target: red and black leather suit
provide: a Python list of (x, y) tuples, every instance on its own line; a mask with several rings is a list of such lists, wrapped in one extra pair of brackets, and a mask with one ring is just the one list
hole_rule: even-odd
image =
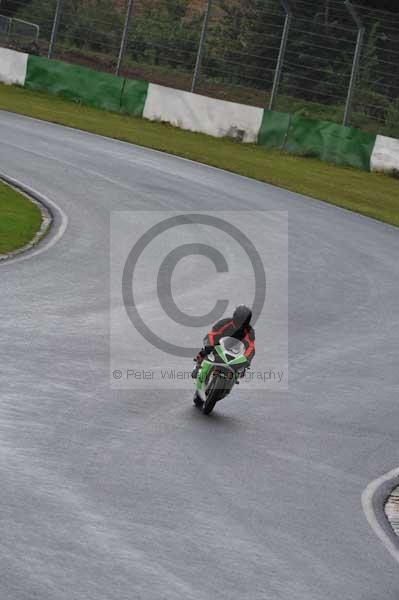
[(255, 332), (251, 325), (247, 324), (239, 328), (235, 326), (232, 318), (224, 318), (215, 323), (210, 332), (205, 337), (203, 341), (204, 348), (200, 352), (197, 358), (200, 361), (218, 344), (221, 338), (229, 336), (240, 340), (245, 344), (245, 355), (250, 363), (255, 355)]

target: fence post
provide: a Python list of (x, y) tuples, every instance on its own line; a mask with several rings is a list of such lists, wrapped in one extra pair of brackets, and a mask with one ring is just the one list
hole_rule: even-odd
[(125, 54), (128, 36), (131, 17), (133, 4), (133, 0), (128, 0), (127, 8), (125, 18), (124, 26), (117, 64), (116, 71), (116, 75), (119, 76), (123, 60)]
[(54, 18), (52, 30), (50, 43), (48, 53), (48, 58), (51, 59), (54, 51), (57, 39), (59, 27), (60, 22), (62, 13), (63, 5), (64, 0), (57, 0), (57, 4)]
[(348, 125), (350, 119), (352, 107), (354, 92), (357, 80), (359, 70), (360, 60), (364, 38), (365, 32), (365, 27), (360, 17), (355, 8), (350, 2), (349, 0), (345, 0), (345, 6), (352, 17), (358, 28), (356, 47), (352, 67), (351, 75), (347, 97), (343, 122), (344, 127)]
[(204, 16), (201, 34), (197, 55), (195, 68), (193, 76), (191, 88), (191, 92), (195, 92), (196, 86), (198, 82), (199, 77), (202, 64), (203, 54), (204, 52), (209, 20), (211, 9), (212, 4), (212, 0), (207, 0), (207, 3)]
[(283, 66), (286, 50), (289, 32), (291, 24), (292, 18), (292, 10), (288, 0), (280, 0), (286, 14), (281, 42), (280, 45), (279, 53), (273, 84), (272, 91), (269, 103), (269, 110), (273, 110), (277, 96), (281, 79), (282, 72)]

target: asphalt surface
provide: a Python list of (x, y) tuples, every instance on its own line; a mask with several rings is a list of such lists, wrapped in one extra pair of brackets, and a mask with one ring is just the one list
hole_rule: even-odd
[[(399, 568), (368, 525), (359, 500), (368, 482), (398, 465), (399, 237), (397, 229), (328, 205), (223, 172), (122, 143), (0, 112), (0, 170), (53, 199), (70, 218), (65, 234), (51, 249), (26, 261), (0, 265), (0, 365), (0, 454), (1, 476), (0, 597), (6, 600), (217, 600), (322, 600), (397, 600), (399, 596)], [(280, 209), (289, 210), (289, 341), (290, 383), (288, 392), (252, 393), (246, 402), (226, 402), (210, 419), (201, 416), (186, 399), (169, 392), (111, 390), (109, 382), (109, 214), (111, 210), (158, 208), (242, 208), (243, 200), (248, 209)]]

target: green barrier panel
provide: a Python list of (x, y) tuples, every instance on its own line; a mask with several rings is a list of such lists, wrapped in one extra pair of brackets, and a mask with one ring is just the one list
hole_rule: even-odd
[(262, 122), (258, 137), (258, 144), (260, 145), (277, 148), (282, 148), (284, 145), (291, 118), (289, 114), (281, 112), (265, 110), (263, 116)]
[(292, 116), (285, 147), (288, 152), (299, 155), (313, 157), (340, 165), (346, 165), (369, 171), (371, 156), (377, 135), (324, 121), (318, 121), (297, 116)]
[(67, 99), (87, 105), (112, 111), (120, 112), (120, 103), (124, 79), (105, 73), (98, 72), (91, 69), (69, 64), (59, 61), (30, 55), (28, 59), (27, 72), (25, 83), (26, 88), (45, 91), (55, 95), (59, 95)]
[(120, 109), (122, 113), (126, 113), (133, 116), (142, 117), (148, 90), (148, 82), (137, 80), (132, 80), (126, 79), (123, 89), (121, 99), (121, 105)]

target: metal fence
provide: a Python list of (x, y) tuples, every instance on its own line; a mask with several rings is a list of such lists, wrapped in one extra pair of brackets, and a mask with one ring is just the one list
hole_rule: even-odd
[(0, 15), (0, 42), (3, 44), (15, 44), (38, 43), (40, 34), (40, 29), (38, 25), (34, 23), (31, 23), (21, 19), (9, 17), (4, 15)]
[(14, 0), (7, 0), (8, 10), (13, 17), (38, 23), (41, 33), (36, 52), (131, 77), (141, 78), (173, 87), (192, 90), (212, 96), (338, 122), (399, 136), (399, 15), (363, 7), (343, 0), (240, 0), (90, 0), (84, 3), (73, 0)]
[(0, 16), (0, 38), (3, 38), (7, 40), (8, 38), (10, 27), (11, 18), (1, 15)]

